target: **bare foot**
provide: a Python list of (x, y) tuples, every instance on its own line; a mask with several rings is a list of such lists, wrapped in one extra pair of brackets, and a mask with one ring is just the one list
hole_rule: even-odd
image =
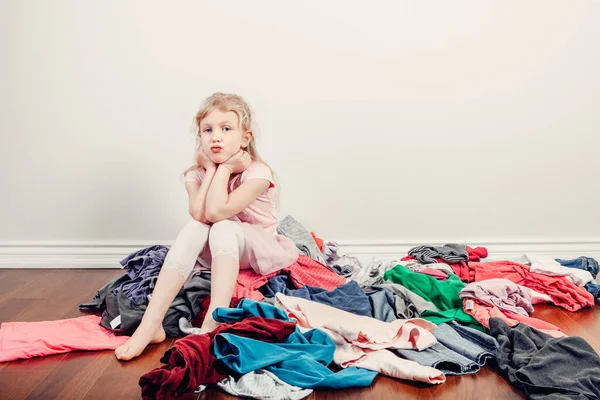
[(149, 343), (158, 343), (163, 342), (166, 338), (165, 332), (161, 324), (156, 327), (148, 327), (140, 325), (129, 340), (114, 351), (117, 358), (122, 361), (128, 361), (140, 355)]
[(200, 329), (200, 334), (204, 334), (212, 331), (217, 328), (221, 324), (217, 322), (207, 314), (207, 315), (204, 320)]

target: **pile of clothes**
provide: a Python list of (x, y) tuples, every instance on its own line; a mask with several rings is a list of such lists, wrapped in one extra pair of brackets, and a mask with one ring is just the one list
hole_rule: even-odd
[[(487, 248), (453, 244), (441, 246), (424, 245), (413, 248), (402, 259), (391, 261), (376, 258), (367, 263), (345, 253), (334, 241), (325, 242), (288, 215), (277, 231), (293, 240), (299, 251), (298, 261), (283, 270), (262, 277), (251, 270), (240, 271), (230, 307), (216, 309), (212, 315), (221, 325), (209, 334), (196, 334), (210, 302), (210, 273), (195, 274), (184, 284), (165, 316), (163, 326), (168, 336), (179, 338), (160, 360), (164, 365), (141, 376), (142, 398), (178, 398), (201, 392), (211, 385), (233, 395), (258, 398), (301, 399), (316, 389), (336, 389), (369, 386), (377, 374), (435, 385), (444, 383), (447, 375), (475, 374), (490, 360), (494, 360), (501, 374), (530, 397), (600, 398), (600, 356), (581, 338), (567, 337), (557, 326), (531, 316), (535, 304), (549, 302), (572, 312), (595, 304), (594, 299), (600, 296), (600, 286), (594, 282), (599, 270), (597, 261), (587, 256), (568, 261), (526, 254), (520, 260), (485, 262)], [(127, 273), (103, 286), (91, 300), (79, 307), (102, 314), (57, 321), (3, 323), (0, 330), (0, 362), (75, 350), (101, 350), (118, 348), (139, 325), (169, 248), (154, 245), (131, 254), (120, 262)]]

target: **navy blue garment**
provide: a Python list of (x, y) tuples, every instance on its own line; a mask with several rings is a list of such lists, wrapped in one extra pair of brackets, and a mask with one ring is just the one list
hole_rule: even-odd
[[(570, 260), (556, 259), (558, 263), (565, 267), (574, 268), (589, 271), (595, 279), (600, 271), (599, 263), (594, 258), (582, 256), (575, 259)], [(586, 290), (596, 298), (600, 298), (600, 285), (595, 283), (589, 283), (584, 286)]]
[(124, 282), (119, 289), (114, 289), (113, 294), (117, 294), (119, 290), (136, 305), (144, 304), (149, 302), (148, 295), (152, 293), (155, 284), (169, 249), (161, 245), (155, 245), (135, 252), (126, 257), (119, 263), (126, 269), (127, 273), (131, 280)]
[[(213, 346), (214, 354), (223, 366), (236, 375), (244, 374), (262, 368), (266, 369), (288, 384), (304, 388), (333, 389), (356, 387), (368, 387), (378, 373), (357, 367), (350, 367), (335, 373), (326, 368), (333, 360), (335, 345), (331, 338), (322, 330), (312, 329), (302, 334), (297, 328), (283, 343), (268, 343), (227, 333), (216, 335)], [(216, 321), (231, 323), (252, 316), (290, 321), (286, 313), (274, 306), (249, 299), (243, 299), (236, 308), (218, 308), (212, 313)]]
[(476, 373), (485, 364), (488, 359), (494, 359), (497, 353), (498, 343), (493, 337), (477, 330), (459, 325), (454, 320), (449, 323), (441, 323), (433, 333), (438, 340), (434, 345), (421, 351), (409, 349), (395, 350), (398, 354), (405, 358), (425, 366), (429, 366), (440, 370), (447, 375), (459, 375)]
[(298, 297), (324, 304), (355, 314), (363, 316), (373, 317), (370, 303), (368, 298), (357, 282), (353, 281), (348, 282), (331, 291), (321, 288), (310, 286), (305, 286), (299, 289), (294, 288), (293, 284), (288, 276), (283, 275), (279, 275), (270, 279), (260, 290), (265, 297), (274, 297), (277, 292), (282, 293), (289, 296)]

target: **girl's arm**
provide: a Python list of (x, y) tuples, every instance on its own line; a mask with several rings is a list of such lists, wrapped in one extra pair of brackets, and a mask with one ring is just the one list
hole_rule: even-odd
[(205, 176), (200, 185), (196, 182), (186, 182), (186, 189), (188, 193), (189, 203), (189, 212), (193, 219), (206, 224), (210, 223), (206, 215), (206, 204), (207, 194), (216, 171), (216, 168), (210, 168), (206, 170)]
[[(230, 218), (243, 210), (255, 201), (258, 196), (267, 190), (270, 186), (270, 182), (265, 179), (250, 179), (242, 184), (232, 192), (228, 193), (228, 186), (229, 180), (232, 170), (228, 165), (220, 164), (215, 173), (206, 198), (206, 217), (210, 222), (215, 223)], [(239, 171), (234, 168), (235, 173)]]

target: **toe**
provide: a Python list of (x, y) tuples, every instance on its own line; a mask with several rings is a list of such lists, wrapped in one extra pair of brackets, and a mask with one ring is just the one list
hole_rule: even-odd
[(128, 347), (122, 346), (115, 350), (115, 354), (118, 359), (122, 359), (123, 355), (128, 351)]

